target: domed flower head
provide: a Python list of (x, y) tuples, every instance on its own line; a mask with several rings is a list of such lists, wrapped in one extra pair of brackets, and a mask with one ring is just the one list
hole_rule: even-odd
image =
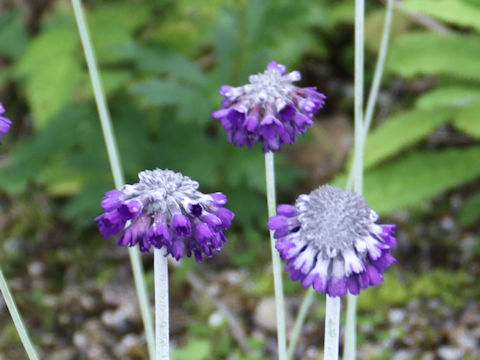
[(300, 71), (286, 72), (286, 66), (272, 61), (267, 66), (265, 72), (249, 76), (250, 83), (239, 87), (225, 85), (221, 87), (219, 93), (223, 96), (222, 107), (211, 115), (218, 119), (228, 135), (229, 142), (238, 146), (246, 146), (250, 148), (258, 142), (262, 142), (262, 148), (265, 153), (271, 151), (279, 151), (282, 144), (293, 144), (297, 139), (297, 133), (304, 134), (308, 128), (313, 125), (313, 114), (323, 107), (326, 96), (318, 92), (315, 87), (299, 88), (292, 83), (301, 79)]
[(367, 204), (365, 198), (355, 192), (328, 185), (323, 185), (308, 195), (300, 195), (294, 206), (284, 204), (277, 207), (277, 215), (270, 218), (268, 225), (271, 230), (275, 230), (276, 247), (282, 257), (287, 263), (286, 268), (293, 280), (300, 280), (304, 287), (312, 286), (316, 290), (332, 296), (344, 296), (348, 292), (355, 295), (367, 287), (376, 285), (383, 281), (383, 272), (396, 261), (389, 252), (396, 247), (395, 225), (376, 225), (378, 216)]
[(0, 144), (2, 139), (2, 134), (6, 133), (8, 132), (10, 128), (12, 123), (10, 119), (7, 118), (2, 116), (6, 111), (2, 103), (0, 103)]
[[(199, 184), (188, 177), (170, 170), (155, 169), (139, 172), (139, 183), (131, 185), (126, 185), (120, 190), (110, 190), (104, 196), (101, 205), (105, 212), (95, 219), (99, 230), (105, 238), (120, 233), (118, 244), (122, 246), (133, 246), (138, 243), (141, 251), (146, 252), (153, 246), (159, 249), (165, 247), (168, 253), (178, 260), (186, 253), (189, 258), (193, 254), (198, 262), (203, 261), (203, 256), (210, 257), (216, 252), (220, 251), (226, 241), (223, 231), (231, 225), (234, 214), (224, 206), (227, 202), (227, 196), (219, 192), (208, 194), (204, 194), (198, 191)], [(132, 222), (125, 227), (128, 221)]]

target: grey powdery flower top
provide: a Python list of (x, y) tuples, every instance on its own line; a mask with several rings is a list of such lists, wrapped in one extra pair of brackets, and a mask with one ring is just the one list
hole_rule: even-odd
[[(122, 246), (135, 246), (138, 242), (141, 252), (148, 252), (151, 246), (158, 248), (165, 248), (169, 254), (178, 260), (184, 256), (185, 252), (189, 258), (193, 254), (198, 262), (203, 261), (203, 256), (210, 257), (216, 252), (221, 250), (226, 241), (223, 231), (229, 227), (234, 216), (233, 212), (223, 206), (227, 203), (227, 197), (222, 193), (203, 194), (198, 190), (199, 184), (188, 177), (170, 170), (155, 169), (139, 172), (139, 183), (123, 186), (122, 190), (110, 190), (104, 196), (101, 205), (105, 212), (95, 219), (99, 230), (105, 238), (120, 233), (118, 244)], [(127, 221), (132, 222), (125, 228)]]
[(376, 285), (383, 281), (383, 272), (396, 261), (389, 252), (396, 247), (395, 225), (377, 225), (378, 215), (369, 208), (364, 197), (355, 192), (324, 184), (308, 195), (300, 195), (294, 206), (286, 204), (278, 205), (277, 215), (270, 218), (268, 225), (270, 229), (275, 231), (276, 247), (282, 257), (287, 263), (286, 268), (293, 280), (300, 280), (304, 287), (312, 286), (316, 290), (332, 296), (344, 296), (348, 291), (355, 295), (365, 288)]
[(313, 114), (323, 107), (326, 98), (324, 94), (318, 92), (315, 87), (299, 88), (292, 83), (302, 79), (299, 71), (286, 72), (286, 66), (273, 61), (267, 64), (267, 69), (263, 72), (249, 77), (250, 83), (242, 86), (236, 87), (225, 85), (221, 87), (219, 92), (223, 97), (221, 108), (211, 114), (214, 118), (218, 119), (228, 135), (229, 142), (235, 145), (252, 147), (258, 142), (262, 143), (263, 152), (276, 151), (280, 150), (281, 145), (295, 143), (297, 139), (297, 133), (305, 134), (306, 130), (313, 125)]

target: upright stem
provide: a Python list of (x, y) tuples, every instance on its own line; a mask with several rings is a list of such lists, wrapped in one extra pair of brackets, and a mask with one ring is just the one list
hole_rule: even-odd
[(30, 360), (37, 360), (39, 359), (36, 351), (30, 339), (26, 330), (20, 314), (17, 308), (14, 300), (4, 276), (2, 271), (0, 267), (0, 290), (3, 296), (8, 309), (10, 313), (15, 326), (24, 347)]
[[(282, 275), (281, 262), (279, 254), (275, 247), (275, 240), (273, 236), (274, 232), (270, 230), (270, 234), (272, 258), (275, 296), (277, 327), (277, 332), (278, 352), (279, 360), (287, 360), (286, 339), (285, 310)], [(268, 214), (269, 217), (276, 215), (275, 173), (274, 172), (274, 157), (272, 152), (266, 152), (265, 157), (266, 183)]]
[(164, 253), (166, 250), (154, 248), (154, 261), (155, 305), (155, 317), (156, 323), (155, 327), (156, 351), (156, 360), (169, 360), (169, 303), (168, 280), (168, 263), (167, 258)]
[(371, 124), (379, 90), (381, 81), (388, 48), (393, 12), (394, 0), (387, 0), (384, 25), (383, 29), (381, 42), (376, 64), (373, 81), (369, 93), (365, 115), (364, 123), (363, 144), (365, 143)]
[[(354, 121), (355, 131), (354, 136), (355, 140), (353, 174), (353, 188), (356, 192), (361, 194), (363, 190), (363, 146), (364, 140), (362, 139), (364, 134), (363, 111), (364, 96), (363, 92), (364, 80), (364, 21), (365, 5), (364, 0), (355, 0), (355, 65), (354, 94)], [(353, 360), (356, 356), (356, 311), (357, 297), (349, 293), (347, 297), (348, 298), (347, 309), (347, 316), (345, 336), (344, 360)]]
[[(357, 97), (363, 101), (363, 30), (364, 8), (363, 0), (357, 1), (356, 6), (356, 55), (361, 52), (361, 61), (359, 56), (358, 62), (362, 61), (362, 64), (358, 64), (358, 70), (362, 74), (357, 77), (357, 56), (355, 57), (356, 61), (355, 93), (355, 146), (356, 144), (353, 168), (353, 189), (361, 194), (363, 190), (363, 164), (364, 148), (373, 117), (373, 113), (377, 99), (387, 53), (389, 39), (393, 13), (394, 0), (387, 0), (384, 28), (373, 80), (368, 99), (364, 121), (357, 121), (360, 117), (362, 104), (357, 101)], [(355, 325), (357, 297), (349, 294), (348, 298), (346, 320), (345, 343), (344, 360), (354, 360), (356, 356), (356, 332)], [(357, 94), (357, 84), (358, 82), (359, 88)], [(360, 115), (357, 117), (357, 110)], [(360, 80), (362, 86), (360, 89)]]
[[(91, 41), (82, 6), (81, 0), (72, 0), (72, 3), (77, 24), (92, 84), (105, 142), (111, 169), (115, 186), (118, 190), (125, 183), (118, 150), (112, 128), (110, 116), (101, 82), (93, 47)], [(149, 357), (153, 360), (155, 356), (155, 345), (153, 325), (146, 287), (144, 274), (139, 251), (137, 247), (128, 248), (138, 298), (148, 347)]]
[(328, 295), (326, 295), (326, 302), (325, 325), (324, 350), (324, 360), (338, 360), (339, 354), (339, 341), (340, 325), (340, 321), (341, 297), (331, 297)]

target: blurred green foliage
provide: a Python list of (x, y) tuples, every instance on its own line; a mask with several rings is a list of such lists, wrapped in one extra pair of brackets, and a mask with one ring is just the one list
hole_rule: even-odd
[[(114, 124), (127, 181), (133, 183), (139, 170), (158, 167), (179, 171), (199, 181), (203, 192), (222, 191), (229, 196), (229, 207), (236, 212), (236, 230), (230, 235), (227, 250), (234, 254), (229, 260), (235, 267), (257, 265), (259, 255), (265, 258), (266, 222), (263, 157), (259, 146), (252, 150), (235, 147), (227, 143), (225, 133), (209, 114), (220, 105), (219, 86), (244, 84), (250, 74), (263, 71), (267, 62), (274, 59), (291, 69), (304, 66), (312, 58), (315, 64), (329, 64), (326, 76), (335, 86), (346, 78), (352, 83), (353, 56), (352, 37), (354, 1), (348, 0), (204, 0), (159, 0), (115, 1), (85, 0), (88, 20)], [(386, 116), (377, 116), (366, 146), (365, 161), (365, 194), (370, 204), (384, 215), (403, 208), (419, 207), (438, 194), (480, 178), (480, 0), (403, 0), (396, 10), (383, 87), (393, 94), (399, 81), (408, 90), (394, 98)], [(93, 225), (93, 219), (100, 211), (100, 198), (113, 184), (89, 78), (69, 1), (57, 1), (41, 19), (37, 31), (27, 24), (27, 10), (21, 7), (0, 14), (0, 90), (10, 95), (3, 99), (16, 130), (5, 136), (1, 151), (0, 190), (18, 200), (39, 189), (58, 201), (58, 215), (75, 226), (77, 232)], [(415, 297), (437, 297), (457, 307), (462, 298), (479, 295), (469, 292), (473, 281), (466, 273), (438, 270), (419, 278), (402, 280), (389, 274), (384, 285), (367, 291), (360, 297), (359, 308), (367, 313), (380, 303), (401, 304)], [(258, 355), (244, 356), (220, 328), (205, 334), (205, 323), (198, 331), (194, 325), (188, 330), (190, 341), (172, 356), (175, 360), (230, 355), (237, 359), (259, 359)], [(279, 197), (294, 198), (303, 190), (304, 172), (281, 152), (276, 158)], [(367, 82), (372, 71), (383, 23), (384, 9), (380, 1), (368, 4), (366, 22)], [(428, 146), (428, 139), (445, 125), (469, 139), (465, 147), (453, 144)], [(480, 220), (480, 198), (477, 194), (465, 202), (458, 215), (461, 225), (471, 226)], [(344, 90), (341, 94), (327, 94), (329, 111), (350, 114), (351, 94)], [(271, 292), (271, 277), (257, 275), (250, 296), (262, 296)], [(46, 227), (45, 214), (14, 207), (39, 227)], [(428, 16), (439, 22), (441, 31), (427, 27), (412, 12)], [(349, 161), (333, 181), (344, 186)], [(13, 225), (11, 233), (23, 233), (32, 224)], [(299, 284), (288, 281), (287, 293), (298, 294)], [(112, 275), (111, 270), (107, 269), (98, 278), (105, 282)], [(183, 279), (188, 265), (172, 275)], [(260, 346), (257, 339), (249, 339), (254, 349)], [(307, 78), (305, 85), (323, 87)], [(0, 340), (3, 344), (12, 337), (8, 332)], [(428, 85), (415, 90), (419, 83)]]
[[(265, 217), (263, 205), (264, 182), (262, 154), (257, 147), (254, 151), (232, 147), (225, 140), (225, 135), (209, 114), (219, 106), (218, 87), (223, 84), (238, 84), (244, 82), (249, 74), (261, 71), (267, 61), (274, 58), (291, 66), (299, 65), (304, 54), (321, 58), (330, 56), (326, 42), (340, 27), (352, 22), (353, 5), (348, 1), (332, 2), (239, 0), (198, 2), (183, 1), (87, 2), (88, 20), (101, 70), (128, 181), (135, 181), (135, 174), (145, 168), (162, 167), (180, 171), (200, 181), (203, 191), (220, 189), (228, 194), (242, 227)], [(476, 86), (480, 80), (480, 37), (476, 13), (480, 7), (475, 1), (443, 0), (434, 10), (423, 1), (410, 0), (402, 4), (402, 9), (421, 12), (456, 26), (445, 34), (418, 28), (416, 23), (402, 13), (394, 19), (392, 43), (387, 65), (387, 80), (396, 75), (410, 79), (435, 75), (436, 85), (416, 99), (409, 108), (395, 108), (393, 114), (374, 128), (366, 146), (366, 193), (373, 207), (384, 213), (400, 208), (419, 204), (440, 192), (478, 177), (478, 170), (469, 160), (474, 161), (475, 149), (446, 149), (429, 155), (416, 147), (442, 124), (451, 123), (459, 130), (475, 138), (480, 138), (479, 117), (480, 92)], [(14, 143), (9, 160), (0, 175), (0, 187), (8, 193), (20, 193), (33, 183), (41, 185), (53, 196), (68, 197), (62, 215), (82, 226), (88, 224), (98, 211), (98, 202), (103, 192), (112, 186), (91, 88), (71, 8), (65, 3), (59, 1), (41, 22), (39, 32), (32, 37), (23, 23), (24, 10), (18, 9), (3, 14), (0, 19), (0, 54), (10, 61), (1, 73), (4, 84), (14, 82), (32, 113), (33, 136), (22, 137)], [(280, 191), (290, 191), (303, 174), (279, 153), (277, 178)], [(367, 17), (367, 33), (379, 34), (382, 24), (382, 8), (375, 7)], [(464, 167), (460, 174), (451, 174), (449, 161), (463, 159)], [(375, 51), (375, 44), (367, 37), (367, 44)], [(434, 179), (437, 185), (432, 188), (425, 185)]]
[[(456, 146), (431, 149), (421, 146), (440, 127), (449, 124), (457, 131), (471, 138), (473, 143), (478, 142), (480, 131), (480, 15), (480, 5), (479, 1), (459, 0), (407, 0), (398, 5), (392, 29), (392, 38), (386, 66), (386, 82), (400, 76), (408, 82), (422, 81), (433, 84), (414, 97), (393, 105), (394, 110), (392, 114), (378, 123), (367, 140), (365, 152), (365, 194), (371, 205), (381, 213), (388, 213), (396, 209), (422, 206), (426, 200), (442, 192), (478, 178), (480, 174), (477, 160), (480, 155), (478, 146), (460, 148)], [(367, 15), (366, 29), (368, 33), (380, 35), (383, 23), (378, 21), (376, 15)], [(428, 16), (439, 22), (437, 27), (430, 29), (420, 26), (418, 13)], [(468, 222), (472, 223), (480, 217), (480, 211), (476, 210)], [(345, 177), (341, 175), (334, 180), (337, 184), (345, 184)]]

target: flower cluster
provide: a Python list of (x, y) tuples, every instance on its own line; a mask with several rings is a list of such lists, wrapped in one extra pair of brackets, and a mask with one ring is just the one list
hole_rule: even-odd
[(2, 139), (2, 134), (6, 133), (8, 132), (10, 128), (12, 123), (10, 119), (7, 118), (2, 116), (6, 111), (2, 103), (0, 103), (0, 144)]
[(216, 252), (220, 251), (226, 241), (223, 231), (231, 225), (234, 213), (223, 206), (227, 203), (227, 197), (222, 192), (204, 194), (198, 191), (199, 184), (188, 177), (170, 170), (157, 169), (142, 171), (139, 175), (139, 183), (131, 185), (126, 185), (120, 190), (110, 190), (104, 196), (101, 205), (105, 212), (99, 216), (95, 220), (100, 231), (105, 238), (122, 232), (117, 243), (122, 246), (135, 246), (138, 242), (141, 252), (148, 252), (151, 246), (158, 248), (166, 248), (168, 253), (178, 260), (184, 256), (185, 252), (189, 258), (193, 254), (198, 262), (203, 261), (203, 256), (210, 257)]
[(297, 133), (304, 134), (309, 127), (313, 125), (313, 114), (323, 107), (326, 96), (316, 91), (315, 87), (300, 88), (291, 83), (301, 79), (301, 74), (297, 70), (286, 74), (286, 66), (273, 61), (268, 64), (265, 72), (250, 76), (250, 83), (244, 86), (236, 87), (225, 85), (221, 87), (219, 92), (223, 97), (221, 108), (212, 114), (214, 118), (218, 119), (228, 135), (229, 142), (238, 146), (246, 146), (251, 147), (258, 142), (262, 142), (262, 148), (265, 153), (271, 151), (279, 151), (282, 144), (291, 144), (297, 141)]
[(286, 268), (293, 280), (300, 280), (304, 287), (312, 286), (315, 290), (326, 293), (331, 296), (344, 296), (348, 291), (355, 295), (365, 288), (376, 285), (383, 281), (383, 273), (395, 260), (390, 253), (391, 249), (396, 247), (395, 225), (376, 225), (378, 215), (369, 208), (363, 196), (351, 191), (328, 185), (323, 185), (308, 195), (299, 196), (294, 206), (286, 204), (277, 206), (277, 215), (270, 218), (268, 225), (271, 230), (275, 230), (276, 247), (282, 257), (287, 263)]

